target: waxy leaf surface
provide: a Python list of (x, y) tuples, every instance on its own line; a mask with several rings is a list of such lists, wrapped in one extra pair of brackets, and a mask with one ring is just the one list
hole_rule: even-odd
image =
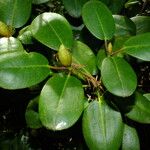
[(144, 33), (146, 34), (141, 34), (130, 38), (130, 39), (126, 41), (123, 47), (123, 50), (128, 54), (136, 58), (146, 61), (150, 61), (150, 33)]
[(108, 91), (115, 95), (119, 96), (124, 97), (130, 96), (135, 91), (137, 84), (137, 80), (136, 75), (132, 68), (131, 67), (123, 58), (117, 57), (108, 57), (107, 59), (106, 57), (102, 63), (101, 71), (102, 79), (103, 82)]
[(60, 45), (63, 44), (65, 47), (70, 49), (72, 47), (73, 41), (73, 37), (71, 27), (66, 19), (62, 16), (58, 14), (49, 12), (50, 13), (44, 13), (36, 17), (31, 24), (30, 29), (34, 37), (43, 44), (55, 50), (58, 50)]
[(45, 79), (50, 73), (50, 72), (47, 59), (42, 55), (37, 53), (31, 52), (33, 53), (25, 53), (21, 52), (23, 53), (8, 53), (0, 55), (0, 87), (2, 87), (8, 89), (19, 89), (29, 87), (38, 83)]
[(31, 11), (31, 7), (32, 1), (30, 0), (0, 0), (0, 20), (4, 22), (8, 25), (12, 26), (16, 28), (18, 28), (22, 26), (26, 23), (30, 16)]
[(43, 125), (44, 126), (49, 129), (54, 130), (62, 130), (68, 128), (74, 124), (79, 118), (83, 110), (84, 104), (84, 94), (81, 82), (77, 79), (76, 78), (69, 75), (68, 76), (60, 74), (61, 75), (58, 74), (51, 78), (50, 78), (43, 88), (40, 96), (39, 105), (39, 112), (41, 121)]
[(122, 150), (140, 150), (140, 147), (138, 135), (136, 129), (127, 125), (124, 125), (123, 137), (122, 146)]
[(82, 124), (83, 132), (84, 137), (87, 144), (90, 150), (118, 150), (121, 144), (122, 138), (123, 129), (123, 125), (121, 115), (120, 113), (115, 111), (108, 106), (103, 100), (103, 102), (99, 102), (95, 101), (93, 102), (91, 102), (85, 110), (83, 116)]
[(115, 30), (115, 25), (114, 20), (110, 11), (107, 7), (106, 5), (99, 1), (88, 1), (83, 7), (82, 14), (83, 20), (85, 24), (88, 29), (93, 35), (99, 39), (104, 40), (108, 40), (112, 38), (114, 34)]
[(81, 70), (85, 72), (84, 73), (96, 74), (97, 70), (96, 65), (96, 58), (94, 54), (90, 48), (85, 44), (79, 41), (75, 41), (73, 46), (72, 53), (72, 62), (77, 65), (79, 65), (80, 68), (81, 66)]
[(150, 123), (150, 108), (149, 110), (150, 106), (150, 102), (146, 97), (139, 93), (136, 93), (135, 98), (135, 104), (131, 107), (133, 107), (130, 112), (126, 114), (128, 118), (129, 118), (135, 121), (142, 123)]

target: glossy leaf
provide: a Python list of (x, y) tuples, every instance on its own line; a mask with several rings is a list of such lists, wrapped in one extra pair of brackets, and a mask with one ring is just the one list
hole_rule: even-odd
[(58, 74), (51, 78), (50, 78), (43, 88), (40, 96), (39, 105), (39, 112), (41, 121), (43, 125), (44, 126), (49, 129), (54, 130), (62, 130), (68, 128), (74, 124), (79, 118), (83, 110), (84, 104), (84, 95), (82, 85), (80, 81), (74, 77), (73, 77), (69, 75), (68, 76), (60, 74), (61, 75)]
[(8, 37), (10, 38), (4, 37), (2, 38), (0, 38), (0, 55), (5, 53), (18, 52), (16, 51), (23, 52), (24, 50), (24, 49), (20, 41), (17, 39), (13, 37)]
[(33, 43), (32, 40), (32, 34), (30, 30), (29, 29), (30, 26), (26, 26), (26, 27), (20, 30), (19, 33), (18, 37), (17, 38), (24, 44), (32, 44)]
[(85, 110), (83, 116), (82, 124), (83, 132), (84, 137), (87, 144), (90, 150), (118, 150), (121, 144), (122, 138), (123, 129), (123, 125), (121, 115), (120, 113), (115, 111), (109, 107), (106, 103), (102, 101), (103, 102), (92, 101)]
[(75, 41), (73, 46), (72, 53), (72, 63), (76, 64), (80, 66), (81, 66), (83, 72), (84, 71), (85, 73), (89, 73), (94, 75), (94, 73), (95, 75), (97, 71), (96, 64), (96, 58), (94, 54), (90, 48), (86, 45), (83, 43), (79, 41)]
[(123, 139), (122, 144), (122, 150), (140, 150), (140, 145), (138, 135), (136, 129), (127, 125), (124, 125)]
[(142, 96), (146, 97), (150, 102), (150, 93), (147, 93)]
[(106, 57), (102, 63), (101, 76), (102, 74), (102, 80), (104, 84), (108, 91), (115, 95), (119, 96), (124, 97), (130, 96), (135, 91), (137, 84), (137, 80), (136, 75), (132, 68), (131, 67), (123, 58), (117, 57), (108, 57), (107, 59)]
[(36, 17), (33, 21), (30, 27), (30, 29), (34, 37), (43, 44), (55, 50), (58, 50), (60, 45), (63, 44), (65, 47), (70, 49), (72, 47), (73, 41), (73, 37), (71, 27), (66, 19), (62, 16), (58, 14), (49, 12), (50, 13), (44, 13)]
[[(108, 40), (112, 38), (114, 34), (115, 30), (115, 25), (114, 20), (110, 11), (106, 6), (106, 5), (99, 1), (88, 1), (83, 7), (82, 14), (83, 20), (86, 26), (93, 35), (99, 39), (104, 40)], [(109, 24), (108, 22), (109, 20)]]
[(115, 36), (126, 36), (135, 35), (136, 33), (136, 27), (134, 23), (128, 18), (124, 16), (118, 15), (113, 15), (115, 22), (116, 29), (115, 34)]
[(35, 4), (40, 4), (48, 2), (50, 0), (32, 0), (32, 3)]
[(150, 108), (149, 110), (150, 106), (150, 101), (145, 97), (141, 94), (140, 93), (136, 93), (135, 98), (135, 104), (133, 106), (132, 110), (128, 113), (126, 114), (128, 118), (132, 119), (132, 120), (142, 123), (150, 123)]
[(150, 16), (134, 16), (136, 17), (132, 17), (131, 20), (135, 23), (136, 27), (136, 34), (140, 34), (148, 32), (150, 32)]
[(32, 1), (30, 0), (7, 0), (3, 1), (5, 0), (0, 0), (0, 20), (4, 22), (8, 25), (12, 26), (16, 28), (18, 28), (22, 26), (26, 23), (30, 16), (31, 10), (31, 5)]
[(137, 36), (132, 37), (128, 40), (125, 43), (123, 49), (126, 53), (136, 58), (141, 59), (145, 61), (150, 61), (150, 33), (144, 33), (146, 34), (142, 34)]
[(89, 0), (72, 0), (70, 3), (70, 0), (63, 0), (63, 5), (64, 3), (65, 8), (72, 17), (80, 17), (81, 16), (81, 12), (83, 5)]
[(38, 83), (45, 79), (50, 73), (50, 72), (47, 59), (42, 55), (37, 53), (33, 53), (35, 52), (31, 53), (8, 53), (1, 55), (0, 56), (0, 87), (2, 87), (6, 89), (19, 89), (29, 87)]
[(100, 70), (101, 70), (101, 66), (103, 61), (107, 56), (105, 50), (104, 49), (100, 49), (98, 52), (97, 57), (97, 65), (99, 69)]

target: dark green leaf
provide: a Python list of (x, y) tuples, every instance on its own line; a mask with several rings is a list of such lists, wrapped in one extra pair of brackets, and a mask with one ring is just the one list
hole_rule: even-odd
[(39, 96), (37, 97), (36, 97), (32, 100), (30, 101), (27, 107), (25, 115), (26, 123), (28, 127), (35, 129), (41, 128), (42, 126), (39, 116), (38, 109)]
[(115, 34), (115, 36), (126, 36), (135, 35), (136, 33), (136, 27), (134, 23), (128, 18), (124, 16), (117, 15), (113, 15), (115, 22), (116, 29)]
[(133, 120), (141, 123), (150, 123), (150, 101), (145, 97), (141, 94), (140, 93), (136, 93), (135, 98), (135, 104), (134, 104), (132, 109), (129, 113), (125, 114), (128, 115), (126, 116)]
[(83, 7), (82, 15), (83, 19), (84, 22), (86, 26), (93, 35), (99, 39), (104, 40), (108, 40), (112, 38), (114, 34), (115, 30), (115, 25), (114, 20), (110, 11), (106, 6), (106, 5), (99, 1), (88, 1)]
[(71, 16), (76, 17), (80, 17), (81, 15), (82, 6), (89, 0), (72, 0), (70, 3), (70, 0), (63, 0), (63, 5), (64, 3), (65, 8)]
[(20, 41), (17, 39), (13, 37), (8, 37), (10, 38), (4, 37), (2, 38), (0, 38), (0, 55), (5, 53), (18, 52), (23, 52), (24, 50), (24, 49)]
[(32, 1), (30, 0), (7, 0), (3, 1), (5, 0), (0, 0), (0, 20), (4, 22), (8, 25), (12, 26), (16, 28), (18, 28), (24, 25), (27, 21), (30, 16), (31, 9), (31, 5)]
[(101, 70), (101, 66), (103, 61), (107, 56), (105, 50), (104, 49), (100, 49), (98, 52), (97, 57), (97, 65), (99, 69), (100, 70)]
[(124, 125), (123, 139), (122, 144), (122, 150), (140, 150), (140, 147), (138, 135), (135, 129), (136, 128), (133, 128), (127, 125)]
[(136, 34), (140, 34), (148, 32), (150, 32), (150, 16), (136, 16), (130, 19), (135, 23), (136, 27)]
[(130, 55), (139, 59), (141, 59), (145, 61), (150, 61), (150, 33), (144, 33), (146, 34), (142, 34), (137, 36), (132, 37), (128, 40), (125, 43), (123, 49), (126, 53)]
[(73, 46), (72, 53), (72, 60), (74, 64), (81, 65), (82, 71), (86, 72), (84, 73), (96, 74), (97, 70), (96, 65), (96, 58), (94, 54), (90, 48), (86, 45), (83, 43), (79, 41), (75, 41)]
[(33, 53), (8, 53), (1, 55), (0, 56), (0, 87), (2, 87), (8, 89), (19, 89), (29, 87), (38, 83), (45, 79), (50, 73), (50, 72), (47, 59), (42, 55), (37, 53), (31, 52)]
[(142, 96), (146, 97), (150, 102), (150, 93), (147, 93)]
[(123, 125), (121, 115), (120, 113), (113, 110), (103, 101), (101, 102), (93, 101), (95, 102), (91, 102), (84, 112), (83, 117), (82, 123), (83, 133), (85, 140), (90, 150), (118, 150), (121, 144), (122, 139)]
[(135, 91), (137, 84), (137, 80), (136, 75), (131, 67), (123, 58), (117, 57), (108, 57), (107, 59), (106, 57), (102, 63), (101, 76), (102, 74), (102, 80), (108, 91), (115, 95), (119, 96), (124, 97), (130, 96)]
[(80, 81), (74, 77), (70, 76), (71, 75), (65, 76), (67, 75), (58, 74), (48, 80), (48, 81), (43, 88), (40, 96), (39, 105), (39, 112), (41, 121), (43, 125), (44, 126), (49, 129), (54, 130), (62, 130), (68, 128), (74, 124), (79, 118), (83, 110), (84, 104), (84, 95), (82, 85)]
[(73, 42), (73, 37), (71, 27), (66, 19), (62, 16), (58, 14), (49, 12), (50, 13), (44, 13), (36, 17), (33, 21), (30, 27), (32, 33), (35, 38), (43, 44), (44, 44), (49, 47), (55, 50), (58, 50), (61, 44), (62, 44), (67, 48), (71, 49)]
[(31, 128), (36, 129), (43, 127), (42, 126), (39, 116), (38, 112), (36, 112), (32, 110), (27, 110), (25, 114), (26, 122), (27, 126)]

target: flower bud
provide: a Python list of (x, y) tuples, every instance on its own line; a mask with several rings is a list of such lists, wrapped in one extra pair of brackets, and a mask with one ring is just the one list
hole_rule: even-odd
[(8, 37), (12, 34), (11, 33), (8, 26), (4, 23), (0, 21), (0, 36)]
[(60, 46), (58, 52), (58, 57), (60, 61), (63, 66), (70, 66), (72, 62), (72, 57), (70, 51), (66, 48), (65, 47), (63, 44), (61, 45)]

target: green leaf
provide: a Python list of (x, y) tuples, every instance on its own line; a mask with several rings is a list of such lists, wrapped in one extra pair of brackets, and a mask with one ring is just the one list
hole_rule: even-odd
[(82, 124), (83, 132), (84, 137), (87, 144), (90, 150), (118, 150), (121, 144), (122, 139), (123, 125), (121, 115), (120, 113), (115, 111), (108, 106), (104, 101), (100, 102), (96, 101), (92, 101), (85, 110), (83, 116)]
[(66, 19), (62, 16), (58, 14), (49, 12), (50, 13), (44, 13), (36, 17), (33, 21), (30, 27), (30, 29), (34, 37), (43, 44), (55, 50), (58, 50), (61, 44), (62, 44), (67, 48), (71, 49), (73, 42), (73, 37), (71, 27)]
[(50, 0), (32, 0), (32, 3), (35, 4), (40, 4), (48, 2)]
[(124, 97), (130, 96), (135, 91), (137, 84), (137, 80), (136, 75), (132, 68), (131, 67), (123, 58), (117, 57), (108, 57), (107, 59), (106, 57), (102, 63), (101, 76), (102, 74), (102, 80), (104, 84), (108, 91), (115, 95), (119, 96)]
[(0, 55), (5, 53), (18, 52), (23, 52), (24, 50), (24, 49), (20, 41), (17, 39), (13, 37), (8, 37), (10, 38), (4, 37), (2, 38), (0, 38)]
[(142, 96), (146, 97), (150, 102), (150, 93), (147, 93)]
[(89, 0), (72, 0), (70, 3), (70, 0), (63, 0), (63, 5), (64, 3), (65, 8), (72, 17), (77, 17), (77, 18), (81, 16), (81, 12), (83, 5)]
[(31, 128), (36, 129), (43, 127), (42, 126), (39, 116), (38, 112), (36, 112), (32, 110), (27, 110), (25, 114), (26, 122), (27, 126)]
[(150, 33), (146, 33), (144, 34), (138, 35), (130, 38), (130, 39), (126, 41), (123, 47), (123, 50), (128, 54), (136, 58), (146, 61), (150, 61)]
[(140, 34), (148, 32), (150, 32), (150, 17), (148, 16), (134, 16), (136, 17), (132, 17), (131, 20), (135, 23), (136, 27), (136, 34)]
[(0, 87), (2, 87), (6, 89), (19, 89), (29, 87), (38, 83), (45, 79), (50, 73), (50, 72), (47, 59), (42, 55), (37, 53), (31, 52), (33, 53), (8, 53), (1, 55), (0, 56)]
[(133, 20), (131, 20), (125, 16), (115, 15), (113, 15), (115, 22), (116, 29), (115, 34), (115, 36), (126, 36), (135, 35), (136, 33), (136, 27), (134, 23), (131, 21)]
[(28, 127), (35, 129), (41, 128), (42, 126), (39, 116), (38, 109), (39, 96), (37, 97), (34, 98), (34, 99), (30, 101), (27, 107), (25, 114), (26, 123)]
[(30, 0), (7, 0), (3, 1), (5, 0), (0, 0), (0, 20), (4, 22), (8, 25), (13, 26), (13, 27), (18, 28), (22, 26), (26, 23), (30, 16), (31, 10), (31, 5), (32, 1)]
[(132, 110), (128, 113), (126, 115), (127, 117), (135, 121), (142, 123), (150, 123), (150, 108), (149, 110), (150, 106), (150, 101), (145, 97), (141, 94), (140, 93), (136, 93), (135, 98), (135, 104), (133, 106)]
[(105, 50), (104, 49), (100, 49), (98, 52), (97, 57), (97, 65), (99, 69), (100, 70), (101, 70), (101, 66), (103, 61), (107, 56)]
[(106, 6), (106, 5), (99, 1), (88, 1), (83, 7), (82, 14), (83, 20), (86, 26), (93, 35), (99, 39), (104, 40), (108, 40), (112, 38), (114, 34), (115, 30), (115, 25), (114, 20), (110, 11)]
[(127, 125), (124, 125), (123, 139), (122, 144), (122, 150), (140, 150), (140, 145), (138, 135), (136, 130), (134, 129), (136, 128), (133, 128)]
[(18, 37), (17, 38), (24, 44), (32, 44), (33, 43), (32, 40), (32, 34), (30, 30), (29, 29), (30, 26), (26, 26), (26, 27), (20, 30), (19, 33)]
[(69, 75), (68, 76), (60, 74), (58, 74), (51, 78), (50, 78), (43, 88), (40, 96), (39, 105), (39, 112), (41, 121), (43, 125), (44, 126), (49, 129), (54, 130), (62, 130), (68, 128), (74, 124), (79, 118), (83, 110), (84, 104), (84, 94), (81, 82), (77, 79), (76, 78)]
[(79, 41), (75, 41), (73, 46), (72, 53), (72, 63), (76, 64), (80, 66), (81, 64), (82, 71), (86, 72), (84, 73), (89, 73), (95, 75), (97, 73), (96, 62), (96, 58), (94, 54), (90, 48), (86, 45), (83, 43)]

